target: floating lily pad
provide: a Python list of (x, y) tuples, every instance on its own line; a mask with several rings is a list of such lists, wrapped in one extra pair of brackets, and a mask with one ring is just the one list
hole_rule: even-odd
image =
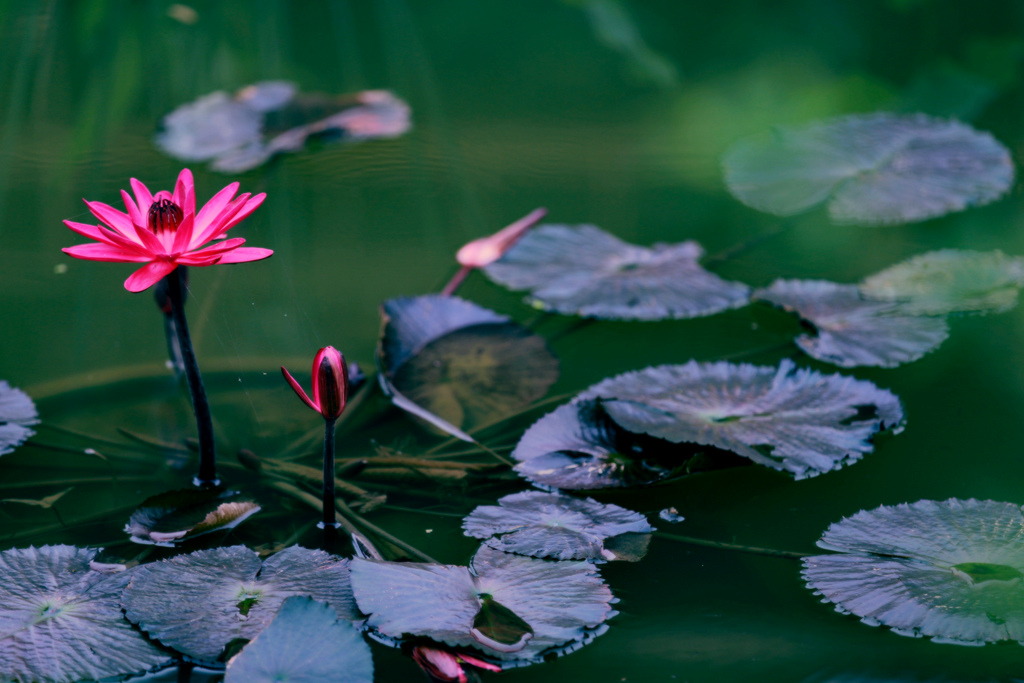
[(352, 560), (352, 584), (360, 610), (371, 615), (366, 623), (387, 638), (424, 637), (455, 647), (472, 647), (508, 665), (518, 661), (539, 661), (544, 657), (585, 642), (604, 631), (604, 621), (614, 615), (612, 594), (590, 562), (554, 562), (505, 553), (481, 546), (470, 567), (432, 564), (387, 562), (358, 559)]
[(536, 307), (564, 314), (608, 319), (655, 320), (704, 316), (746, 305), (749, 299), (749, 287), (741, 283), (725, 281), (697, 264), (704, 250), (694, 241), (675, 244), (657, 244), (650, 248), (629, 244), (594, 226), (543, 225), (530, 231), (500, 259), (485, 268), (487, 275), (500, 284), (515, 290), (528, 290)]
[(918, 314), (939, 315), (958, 312), (973, 313), (996, 313), (1008, 310), (1016, 304), (1018, 294), (1024, 282), (1024, 258), (1008, 256), (999, 251), (982, 252), (948, 249), (922, 254), (866, 278), (859, 287), (863, 294), (876, 299), (902, 302), (904, 309)]
[(353, 142), (372, 139), (396, 137), (406, 132), (411, 125), (409, 106), (388, 91), (367, 91), (340, 97), (299, 93), (294, 83), (270, 81), (247, 86), (231, 96), (220, 90), (179, 107), (164, 118), (163, 129), (155, 138), (156, 145), (167, 154), (186, 161), (212, 161), (211, 169), (227, 173), (239, 173), (258, 167), (276, 155), (302, 150), (310, 138)]
[(1011, 186), (1015, 172), (1008, 150), (988, 133), (980, 132), (963, 123), (924, 116), (880, 113), (846, 116), (801, 127), (775, 129), (771, 133), (740, 141), (727, 152), (724, 162), (726, 184), (734, 196), (755, 209), (783, 216), (796, 214), (828, 200), (830, 217), (836, 222), (868, 224), (894, 224), (921, 221), (991, 202), (1002, 196)]
[(813, 327), (814, 333), (800, 335), (794, 342), (812, 358), (844, 367), (869, 366), (894, 367), (900, 364), (916, 360), (938, 347), (948, 336), (949, 330), (945, 319), (938, 317), (925, 317), (914, 314), (899, 303), (867, 299), (855, 285), (838, 284), (821, 280), (776, 280), (769, 288), (756, 291), (753, 297), (798, 314)]
[(271, 623), (237, 655), (228, 662), (224, 683), (373, 683), (373, 664), (369, 646), (354, 627), (346, 620), (339, 621), (336, 611), (327, 604), (305, 597), (294, 596), (286, 599)]
[(430, 295), (389, 300), (382, 307), (384, 325), (378, 356), (383, 386), (401, 408), (409, 410), (409, 402), (431, 416), (413, 412), (452, 434), (472, 441), (463, 431), (516, 411), (544, 395), (558, 376), (558, 362), (543, 339), (506, 317), (456, 297)]
[(831, 526), (817, 545), (842, 554), (805, 557), (803, 575), (809, 587), (835, 605), (838, 611), (853, 613), (869, 624), (889, 626), (902, 635), (929, 636), (943, 642), (974, 644), (1004, 640), (1024, 641), (1024, 515), (1017, 504), (989, 501), (950, 499), (942, 502), (929, 500), (862, 511)]
[(616, 554), (605, 549), (604, 540), (627, 533), (646, 534), (654, 531), (643, 515), (615, 505), (606, 505), (589, 498), (581, 499), (559, 494), (536, 491), (528, 491), (506, 496), (498, 500), (499, 506), (479, 506), (464, 519), (463, 525), (466, 535), (485, 540), (485, 544), (498, 550), (536, 557), (564, 560), (601, 560), (616, 559)]
[(38, 413), (30, 397), (22, 391), (12, 387), (5, 380), (0, 380), (0, 456), (9, 453), (36, 433), (28, 427), (39, 422)]
[(348, 562), (323, 552), (292, 546), (261, 562), (257, 553), (242, 546), (198, 551), (139, 567), (125, 593), (122, 602), (127, 618), (162, 643), (200, 661), (215, 662), (230, 642), (241, 638), (251, 640), (269, 624), (285, 599), (291, 596), (307, 596), (329, 603), (341, 620), (358, 621), (359, 615), (352, 598)]
[(724, 362), (658, 366), (623, 374), (603, 381), (580, 394), (581, 398), (602, 398), (603, 409), (624, 429), (671, 441), (704, 444), (731, 451), (760, 464), (792, 473), (798, 480), (842, 467), (873, 450), (872, 436), (883, 429), (902, 430), (903, 412), (897, 396), (868, 382), (836, 374), (827, 376), (808, 369), (798, 369), (787, 358), (776, 368)]
[(150, 643), (123, 618), (119, 603), (122, 592), (132, 576), (132, 571), (108, 573), (91, 570), (90, 563), (100, 550), (57, 545), (0, 552), (0, 680), (57, 683), (86, 679), (93, 680), (139, 673), (167, 663), (170, 657)]
[(211, 532), (233, 528), (260, 510), (260, 506), (253, 502), (237, 500), (237, 492), (227, 490), (222, 486), (200, 489), (189, 489), (166, 492), (147, 498), (131, 516), (124, 529), (135, 543), (150, 544), (171, 547), (186, 540)]
[(609, 418), (598, 401), (578, 401), (559, 408), (541, 418), (525, 432), (513, 452), (512, 457), (519, 462), (514, 469), (521, 475), (538, 485), (569, 490), (596, 489), (647, 485), (676, 474), (685, 474), (736, 465), (739, 458), (705, 449), (696, 451), (688, 450), (668, 441), (626, 431)]

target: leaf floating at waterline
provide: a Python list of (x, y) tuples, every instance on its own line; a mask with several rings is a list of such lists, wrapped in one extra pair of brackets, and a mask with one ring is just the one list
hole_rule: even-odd
[(496, 282), (514, 290), (529, 290), (531, 298), (538, 307), (564, 314), (606, 319), (651, 320), (705, 316), (746, 305), (749, 299), (749, 286), (724, 280), (697, 264), (704, 250), (694, 241), (672, 244), (657, 244), (649, 248), (629, 244), (594, 226), (545, 225), (533, 229), (522, 238), (501, 259), (484, 268), (487, 275)]
[(360, 610), (371, 615), (366, 623), (386, 638), (423, 637), (454, 647), (473, 647), (508, 666), (539, 661), (546, 655), (572, 650), (605, 631), (604, 621), (614, 615), (612, 594), (590, 562), (554, 562), (505, 553), (484, 546), (477, 552), (470, 567), (415, 563), (401, 563), (354, 559), (352, 563), (352, 584)]
[(165, 645), (202, 662), (215, 662), (231, 641), (241, 638), (251, 640), (269, 624), (285, 599), (291, 596), (307, 596), (329, 603), (339, 618), (354, 622), (361, 619), (352, 598), (348, 562), (323, 552), (292, 546), (261, 562), (257, 553), (242, 546), (202, 550), (138, 567), (121, 601), (128, 619)]
[(186, 161), (212, 161), (211, 170), (227, 173), (239, 173), (258, 167), (278, 154), (300, 151), (311, 137), (350, 142), (401, 136), (411, 127), (408, 104), (386, 91), (364, 91), (348, 96), (330, 96), (314, 94), (300, 94), (294, 84), (281, 81), (255, 83), (230, 96), (222, 91), (213, 92), (178, 108), (163, 118), (163, 129), (155, 138), (156, 145), (167, 154)]
[(36, 433), (28, 427), (39, 422), (38, 413), (30, 397), (24, 392), (19, 389), (11, 387), (7, 381), (0, 380), (0, 456), (9, 453)]
[(131, 516), (123, 531), (130, 534), (132, 542), (170, 547), (189, 539), (211, 532), (233, 528), (260, 510), (260, 506), (250, 501), (232, 500), (237, 492), (227, 490), (223, 487), (177, 490), (155, 495), (145, 500)]
[(139, 673), (167, 663), (170, 658), (149, 642), (123, 618), (118, 600), (132, 575), (131, 571), (104, 573), (90, 569), (90, 563), (100, 550), (57, 545), (0, 552), (0, 680), (58, 682), (101, 679)]
[(1004, 640), (1024, 641), (1024, 516), (1019, 505), (1001, 502), (951, 499), (939, 502), (927, 500), (863, 511), (832, 525), (817, 544), (842, 554), (805, 557), (803, 575), (809, 587), (835, 605), (838, 611), (851, 612), (868, 624), (889, 626), (902, 635), (929, 636), (943, 642), (974, 644)]
[(485, 544), (497, 550), (536, 557), (564, 560), (600, 560), (617, 559), (616, 555), (604, 547), (605, 539), (628, 533), (647, 534), (654, 530), (643, 515), (615, 505), (606, 505), (589, 498), (582, 499), (534, 490), (506, 496), (498, 500), (499, 506), (479, 506), (464, 519), (463, 525), (466, 535), (485, 540)]
[(724, 362), (658, 366), (623, 374), (603, 381), (582, 393), (579, 398), (600, 398), (609, 416), (624, 429), (679, 443), (688, 442), (713, 446), (736, 453), (760, 464), (791, 473), (801, 479), (839, 468), (873, 451), (872, 437), (883, 429), (902, 430), (903, 412), (898, 397), (872, 383), (836, 374), (827, 376), (808, 369), (798, 369), (787, 358), (777, 368)]
[(285, 600), (273, 621), (227, 664), (225, 683), (278, 683), (284, 681), (291, 683), (373, 683), (373, 664), (369, 646), (354, 627), (347, 620), (339, 620), (336, 611), (327, 604), (305, 597), (293, 596)]
[(1024, 258), (1008, 256), (999, 251), (982, 252), (948, 249), (921, 254), (866, 278), (860, 285), (860, 292), (877, 300), (902, 301), (903, 309), (917, 314), (940, 315), (951, 313), (996, 313), (1008, 310), (1016, 304), (1018, 294), (1024, 283)]
[(963, 123), (924, 116), (880, 113), (840, 117), (802, 127), (775, 129), (770, 133), (737, 142), (724, 157), (725, 181), (732, 195), (755, 209), (783, 216), (796, 214), (828, 200), (830, 217), (836, 222), (867, 224), (895, 224), (920, 221), (991, 202), (1002, 196), (1011, 186), (1015, 172), (1008, 150), (988, 133), (980, 132)]
[(900, 303), (867, 299), (855, 285), (847, 285), (818, 280), (776, 280), (769, 288), (756, 291), (753, 297), (797, 314), (814, 327), (815, 334), (801, 334), (795, 341), (802, 350), (813, 358), (843, 367), (870, 366), (891, 367), (916, 360), (938, 347), (948, 336), (949, 330), (945, 319), (938, 317), (925, 317), (913, 314)]
[(410, 403), (440, 421), (414, 411), (410, 411), (464, 440), (473, 440), (462, 431), (514, 412), (543, 396), (558, 376), (558, 362), (543, 339), (506, 317), (456, 297), (429, 295), (412, 298), (391, 299), (382, 306), (384, 325), (378, 356), (381, 381), (386, 393), (398, 398), (394, 403), (407, 411)]

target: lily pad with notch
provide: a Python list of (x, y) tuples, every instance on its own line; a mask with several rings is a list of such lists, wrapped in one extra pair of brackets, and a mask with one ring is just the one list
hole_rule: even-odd
[(778, 127), (770, 133), (739, 141), (724, 155), (725, 184), (736, 198), (755, 209), (783, 216), (793, 215), (827, 201), (830, 216), (834, 222), (871, 225), (896, 224), (921, 221), (995, 201), (1011, 188), (1015, 171), (1008, 149), (989, 134), (954, 120), (937, 119), (921, 114), (876, 113), (845, 116), (800, 127)]
[(464, 519), (463, 528), (467, 536), (483, 539), (486, 545), (501, 551), (536, 557), (564, 560), (614, 560), (619, 558), (613, 551), (606, 548), (604, 540), (626, 534), (649, 534), (654, 531), (644, 516), (616, 505), (602, 504), (590, 498), (581, 499), (561, 494), (536, 491), (527, 491), (506, 496), (498, 500), (499, 506), (479, 506)]
[(10, 386), (8, 382), (0, 379), (0, 456), (11, 452), (36, 433), (30, 427), (39, 422), (39, 416), (33, 401), (24, 391)]
[(629, 244), (593, 225), (543, 225), (528, 232), (502, 258), (486, 267), (485, 272), (494, 281), (513, 290), (529, 290), (532, 304), (542, 309), (568, 315), (621, 320), (656, 320), (705, 316), (746, 305), (749, 300), (749, 287), (742, 283), (726, 281), (701, 267), (698, 262), (704, 250), (694, 241), (672, 244), (656, 244), (649, 248)]
[(271, 622), (284, 600), (291, 596), (308, 596), (328, 603), (340, 619), (358, 623), (360, 616), (353, 600), (349, 578), (349, 562), (320, 551), (292, 546), (262, 561), (256, 553), (242, 545), (199, 551), (139, 567), (124, 594), (122, 604), (128, 619), (165, 645), (201, 662), (216, 662), (228, 644), (239, 639), (251, 640)]
[(869, 366), (892, 367), (919, 359), (939, 346), (948, 337), (949, 329), (945, 318), (923, 316), (907, 309), (901, 302), (871, 300), (855, 285), (839, 284), (821, 280), (783, 280), (779, 279), (766, 289), (755, 291), (753, 298), (770, 303), (787, 311), (797, 313), (811, 328), (811, 332), (798, 336), (795, 342), (805, 353), (818, 360), (844, 367)]
[(411, 127), (409, 105), (387, 91), (367, 91), (341, 96), (299, 92), (295, 84), (283, 81), (265, 81), (248, 86), (231, 95), (223, 91), (216, 91), (177, 108), (163, 119), (161, 132), (155, 138), (156, 145), (167, 154), (186, 161), (212, 161), (211, 170), (227, 173), (239, 173), (258, 167), (277, 155), (302, 150), (310, 139), (352, 142), (401, 136)]
[(336, 611), (327, 604), (308, 597), (293, 596), (286, 599), (271, 623), (227, 663), (225, 683), (277, 683), (285, 680), (291, 683), (373, 683), (373, 663), (369, 646), (348, 620), (339, 620)]
[(1004, 255), (1001, 251), (982, 252), (963, 250), (947, 249), (921, 254), (866, 278), (860, 285), (860, 292), (875, 299), (901, 302), (904, 310), (922, 315), (943, 315), (951, 313), (1000, 313), (1012, 308), (1024, 283), (1024, 258)]
[(468, 441), (473, 441), (464, 431), (514, 412), (543, 396), (558, 377), (558, 363), (544, 339), (504, 316), (457, 297), (428, 295), (388, 300), (382, 307), (383, 328), (377, 356), (382, 387), (397, 405), (453, 435)]
[(132, 576), (132, 570), (108, 572), (95, 571), (89, 566), (100, 550), (58, 545), (6, 550), (0, 554), (0, 667), (0, 680), (62, 683), (69, 681), (106, 679), (140, 673), (169, 663), (170, 656), (151, 643), (124, 619), (119, 604), (120, 596)]
[(370, 615), (366, 623), (380, 635), (394, 640), (410, 637), (427, 638), (457, 648), (473, 647), (504, 666), (516, 666), (539, 661), (579, 647), (606, 630), (605, 621), (616, 614), (611, 605), (616, 601), (591, 562), (554, 562), (501, 552), (485, 546), (479, 549), (469, 567), (433, 564), (388, 562), (358, 559), (352, 560), (352, 583), (359, 609)]
[(560, 407), (538, 420), (524, 433), (511, 456), (518, 462), (514, 470), (538, 486), (569, 490), (584, 490), (648, 485), (670, 477), (747, 464), (747, 460), (714, 448), (695, 448), (642, 434), (628, 432), (609, 418), (599, 400), (579, 400)]
[(170, 547), (201, 535), (216, 531), (232, 529), (260, 510), (260, 506), (252, 501), (239, 500), (237, 491), (229, 491), (224, 487), (218, 486), (199, 489), (186, 489), (166, 492), (147, 498), (131, 516), (124, 530), (130, 535), (132, 542)]
[(623, 429), (678, 443), (686, 442), (708, 445), (733, 452), (765, 466), (791, 473), (799, 480), (839, 468), (873, 451), (872, 437), (882, 430), (902, 431), (903, 411), (898, 397), (872, 383), (837, 374), (825, 375), (809, 369), (799, 369), (787, 358), (777, 368), (723, 362), (656, 366), (606, 379), (580, 394), (580, 398), (600, 398), (603, 409)]
[(836, 606), (837, 611), (854, 614), (870, 625), (885, 625), (902, 635), (933, 637), (934, 641), (973, 645), (1012, 639), (1024, 644), (1024, 515), (1019, 505), (1005, 502), (951, 499), (944, 501), (929, 500), (865, 510), (830, 526), (817, 545), (840, 554), (805, 557), (803, 575), (808, 587)]

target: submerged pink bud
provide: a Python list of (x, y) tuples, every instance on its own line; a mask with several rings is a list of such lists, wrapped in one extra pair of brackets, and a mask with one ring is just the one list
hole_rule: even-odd
[(295, 392), (309, 407), (318, 412), (327, 420), (335, 420), (343, 413), (347, 400), (349, 385), (347, 364), (342, 354), (332, 346), (321, 348), (313, 362), (312, 370), (313, 382), (313, 397), (309, 397), (290, 373), (282, 366), (282, 374)]
[(467, 683), (468, 678), (461, 664), (466, 664), (483, 669), (497, 672), (501, 671), (501, 667), (474, 657), (442, 649), (423, 646), (413, 647), (412, 656), (415, 662), (431, 677), (436, 681)]
[(507, 252), (530, 228), (546, 216), (547, 212), (546, 208), (538, 208), (526, 216), (490, 236), (475, 240), (462, 247), (457, 253), (456, 258), (460, 265), (466, 268), (482, 268), (497, 260)]

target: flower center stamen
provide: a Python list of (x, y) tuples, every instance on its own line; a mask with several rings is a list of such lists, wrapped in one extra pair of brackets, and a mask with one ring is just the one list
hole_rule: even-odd
[(164, 198), (154, 201), (151, 205), (148, 214), (148, 228), (156, 234), (160, 234), (166, 232), (175, 233), (183, 218), (183, 211), (172, 200)]

